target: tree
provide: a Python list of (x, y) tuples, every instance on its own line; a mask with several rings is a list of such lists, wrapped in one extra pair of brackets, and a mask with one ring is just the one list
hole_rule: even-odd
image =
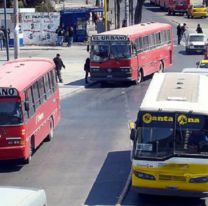
[(142, 17), (142, 11), (143, 5), (145, 0), (137, 0), (137, 5), (136, 6), (135, 13), (134, 17), (135, 17), (134, 23), (136, 24), (141, 23)]

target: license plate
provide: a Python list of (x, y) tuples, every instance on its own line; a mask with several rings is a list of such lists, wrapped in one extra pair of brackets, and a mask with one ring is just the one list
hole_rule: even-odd
[(112, 78), (112, 75), (107, 75), (107, 78)]

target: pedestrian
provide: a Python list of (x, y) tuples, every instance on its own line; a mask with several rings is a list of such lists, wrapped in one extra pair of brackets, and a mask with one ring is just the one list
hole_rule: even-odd
[(184, 36), (185, 42), (186, 40), (186, 31), (187, 33), (186, 23), (184, 23), (181, 27), (181, 38), (182, 36), (181, 40)]
[(73, 40), (73, 27), (69, 26), (66, 31), (66, 36), (67, 46), (70, 46), (68, 47), (72, 46)]
[(88, 76), (90, 72), (90, 58), (87, 58), (84, 65), (85, 77), (85, 84), (88, 84)]
[(201, 24), (198, 24), (196, 30), (197, 33), (203, 33), (203, 31), (200, 25)]
[(56, 68), (55, 66), (56, 74), (57, 83), (59, 81), (61, 83), (63, 83), (63, 80), (61, 74), (61, 72), (62, 66), (65, 70), (65, 66), (60, 56), (60, 54), (57, 54), (55, 58), (53, 60), (55, 64)]
[(180, 43), (182, 36), (181, 25), (179, 24), (178, 23), (177, 30), (178, 44), (179, 46), (180, 44)]
[(63, 46), (65, 32), (64, 25), (62, 25), (58, 27), (56, 31), (57, 35), (57, 46)]
[(4, 32), (1, 28), (0, 30), (0, 49), (3, 50), (5, 38)]

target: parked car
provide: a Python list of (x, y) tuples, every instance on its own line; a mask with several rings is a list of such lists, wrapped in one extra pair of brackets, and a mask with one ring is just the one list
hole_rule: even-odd
[(207, 16), (207, 9), (205, 5), (190, 5), (190, 6), (187, 10), (187, 16), (188, 18), (192, 17), (191, 18), (195, 17), (199, 17), (204, 18), (202, 17), (206, 18)]
[(201, 60), (196, 63), (198, 69), (199, 68), (204, 68), (208, 70), (208, 60)]
[(199, 53), (203, 53), (205, 52), (205, 48), (207, 43), (207, 38), (205, 34), (201, 33), (192, 33), (188, 34), (188, 35), (186, 39), (186, 44), (185, 49), (186, 47), (186, 53), (196, 52)]

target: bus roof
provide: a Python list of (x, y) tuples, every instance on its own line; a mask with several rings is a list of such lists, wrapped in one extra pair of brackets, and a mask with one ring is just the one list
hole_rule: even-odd
[(165, 111), (174, 112), (178, 111), (179, 112), (191, 112), (195, 113), (208, 114), (208, 107), (207, 109), (208, 101), (207, 95), (208, 81), (208, 76), (195, 73), (156, 73), (153, 77), (145, 96), (140, 107), (140, 110), (147, 111)]
[(124, 27), (117, 29), (108, 31), (94, 35), (93, 36), (110, 35), (125, 35), (129, 37), (130, 39), (142, 34), (145, 35), (149, 33), (151, 31), (160, 31), (163, 27), (163, 29), (167, 28), (171, 28), (171, 25), (163, 23), (153, 22), (148, 22), (146, 23), (142, 23), (126, 27)]
[(53, 60), (45, 58), (21, 58), (19, 59), (10, 61), (1, 66), (0, 67), (0, 87), (11, 87), (15, 88), (20, 91), (27, 87), (33, 82), (40, 76), (46, 73), (50, 70), (55, 67)]

